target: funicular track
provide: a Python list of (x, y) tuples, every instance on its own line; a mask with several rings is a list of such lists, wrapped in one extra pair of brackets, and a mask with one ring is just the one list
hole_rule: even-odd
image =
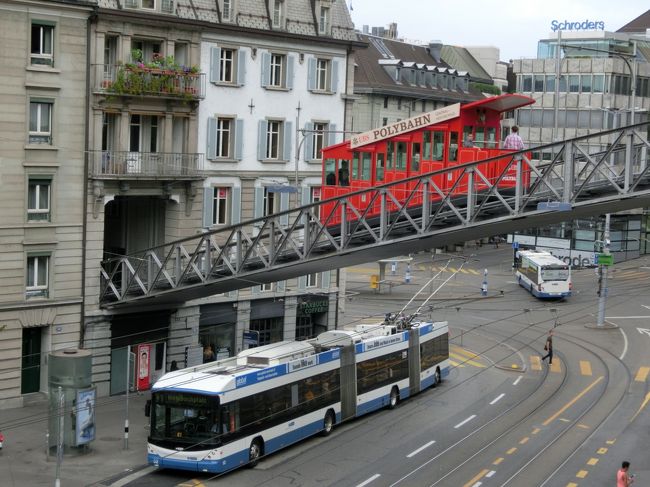
[[(644, 135), (648, 126), (646, 122), (513, 153), (499, 175), (489, 179), (482, 169), (496, 158), (468, 163), (311, 204), (104, 261), (101, 272), (101, 304), (109, 308), (177, 303), (200, 297), (379, 259), (481, 237), (586, 216), (650, 205), (649, 145)], [(525, 155), (532, 151), (552, 152), (554, 156), (550, 162), (536, 166)], [(603, 138), (613, 140), (606, 151), (589, 151), (594, 145), (601, 147)], [(437, 184), (441, 174), (452, 183), (444, 191)], [(380, 208), (379, 216), (368, 217), (371, 208)], [(413, 185), (405, 197), (404, 183)], [(530, 185), (525, 184), (527, 172), (530, 176)]]

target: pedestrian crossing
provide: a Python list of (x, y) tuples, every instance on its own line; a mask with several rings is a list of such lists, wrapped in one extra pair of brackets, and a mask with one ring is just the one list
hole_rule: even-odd
[[(539, 355), (529, 355), (529, 362), (530, 370), (536, 372), (542, 371), (544, 366), (548, 366), (548, 362), (546, 360), (543, 364)], [(650, 373), (650, 367), (644, 366), (640, 366), (634, 376), (634, 382), (646, 382)], [(578, 363), (581, 375), (584, 376), (589, 377), (593, 376), (592, 366), (590, 361), (586, 360), (579, 360)], [(562, 373), (566, 366), (559, 357), (554, 357), (552, 365), (549, 366), (549, 371), (553, 373)]]
[(480, 368), (486, 368), (487, 364), (486, 359), (470, 351), (458, 346), (451, 345), (449, 355), (450, 364), (454, 367), (465, 368), (463, 367), (470, 366)]

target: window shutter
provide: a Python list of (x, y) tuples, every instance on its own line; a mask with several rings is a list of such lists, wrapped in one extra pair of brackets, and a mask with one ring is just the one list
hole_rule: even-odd
[(284, 130), (283, 153), (283, 159), (287, 161), (291, 160), (291, 154), (292, 140), (294, 136), (292, 129), (292, 122), (288, 121), (284, 121)]
[(242, 86), (245, 84), (246, 70), (246, 52), (241, 49), (238, 51), (237, 72), (237, 81), (238, 85)]
[(270, 70), (271, 54), (267, 52), (262, 53), (261, 62), (262, 63), (261, 70), (261, 83), (262, 87), (266, 87), (270, 85)]
[(213, 201), (214, 190), (213, 186), (208, 188), (204, 188), (203, 214), (203, 227), (208, 228), (212, 227), (213, 215), (212, 213), (213, 209), (212, 201)]
[(336, 93), (338, 90), (338, 76), (339, 62), (336, 60), (332, 60), (331, 63), (331, 92)]
[(308, 63), (308, 90), (312, 90), (312, 91), (316, 89), (316, 58), (309, 58)]
[(213, 117), (209, 117), (207, 125), (207, 137), (206, 141), (207, 145), (206, 150), (208, 160), (212, 160), (216, 159), (216, 133), (217, 119)]
[(236, 224), (240, 223), (241, 219), (241, 187), (231, 187), (231, 224)]
[(330, 285), (331, 271), (326, 271), (322, 273), (321, 286), (324, 290), (330, 287)]
[(338, 134), (336, 132), (336, 124), (330, 123), (327, 128), (329, 130), (328, 137), (328, 145), (334, 145), (336, 142)]
[(304, 276), (298, 276), (298, 288), (299, 290), (303, 290), (306, 289), (307, 280), (307, 276), (302, 275)]
[(262, 160), (266, 159), (266, 146), (267, 124), (267, 120), (260, 120), (258, 126), (258, 160)]
[(220, 48), (216, 47), (210, 47), (210, 82), (216, 83), (219, 82), (220, 76)]
[(304, 137), (304, 159), (305, 161), (313, 159), (313, 147), (314, 133), (312, 132), (314, 128), (314, 124), (308, 121), (305, 125), (305, 129), (306, 131)]
[(244, 123), (243, 119), (235, 119), (235, 129), (234, 152), (234, 156), (236, 160), (242, 160), (243, 148), (243, 123)]
[(287, 58), (287, 63), (286, 84), (286, 88), (291, 89), (293, 89), (294, 67), (294, 56), (288, 55)]
[[(280, 193), (280, 211), (285, 211), (289, 209), (289, 193)], [(288, 224), (289, 219), (289, 215), (288, 214), (286, 215), (282, 215), (280, 218), (280, 223), (281, 225), (286, 227)]]
[(264, 212), (264, 187), (256, 187), (255, 190), (254, 213), (254, 218), (256, 219), (262, 217)]

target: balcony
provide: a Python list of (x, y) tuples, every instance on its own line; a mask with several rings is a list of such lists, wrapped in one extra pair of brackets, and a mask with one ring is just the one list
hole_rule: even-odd
[(140, 179), (181, 180), (193, 180), (203, 178), (201, 171), (204, 154), (200, 153), (154, 153), (119, 151), (89, 151), (89, 177), (95, 179), (136, 180)]
[(109, 96), (135, 96), (158, 97), (178, 99), (185, 101), (197, 101), (205, 97), (205, 90), (206, 78), (205, 73), (196, 72), (196, 67), (179, 67), (172, 69), (150, 67), (142, 63), (130, 63), (114, 65), (95, 65), (98, 83), (96, 90)]

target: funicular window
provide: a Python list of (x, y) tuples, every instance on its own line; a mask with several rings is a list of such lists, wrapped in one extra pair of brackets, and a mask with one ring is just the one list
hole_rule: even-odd
[(387, 142), (387, 169), (390, 170), (394, 170), (395, 166), (394, 155), (394, 144), (389, 142), (388, 144)]
[(471, 126), (464, 126), (463, 129), (463, 147), (473, 147), (474, 128)]
[(339, 160), (338, 179), (338, 184), (341, 186), (349, 186), (349, 178), (350, 176), (349, 171), (349, 167), (350, 161), (341, 159)]
[(486, 130), (486, 138), (485, 145), (483, 145), (487, 148), (495, 148), (497, 147), (496, 136), (496, 128), (494, 127), (487, 127)]
[(433, 131), (433, 155), (432, 159), (435, 161), (439, 161), (443, 160), (444, 142), (444, 135), (445, 135), (443, 131)]
[(359, 179), (360, 169), (360, 158), (361, 154), (360, 153), (355, 151), (353, 154), (352, 167), (352, 178), (353, 180), (357, 180)]
[(440, 336), (421, 344), (420, 347), (420, 366), (422, 371), (429, 369), (449, 358), (449, 354), (448, 333)]
[(361, 394), (409, 377), (408, 376), (408, 353), (404, 350), (361, 362), (357, 364), (357, 393)]
[(420, 166), (420, 161), (421, 157), (420, 153), (421, 143), (412, 143), (411, 166), (411, 172), (419, 172)]
[(423, 134), (423, 153), (422, 153), (424, 160), (432, 160), (432, 133), (429, 131), (424, 131)]
[(396, 169), (399, 170), (405, 171), (407, 167), (407, 142), (396, 142)]
[(325, 179), (326, 185), (336, 185), (336, 159), (326, 158), (325, 161)]
[(483, 148), (486, 146), (485, 143), (485, 132), (484, 128), (477, 128), (475, 135), (474, 144), (476, 147)]
[(384, 153), (377, 153), (376, 162), (376, 168), (375, 177), (377, 182), (383, 182), (384, 180), (385, 164), (385, 157)]
[(372, 154), (367, 152), (361, 152), (361, 164), (359, 172), (360, 174), (360, 179), (364, 181), (371, 181), (371, 170)]
[(456, 161), (457, 159), (458, 145), (458, 132), (450, 132), (450, 139), (448, 156), (448, 160), (451, 161)]

